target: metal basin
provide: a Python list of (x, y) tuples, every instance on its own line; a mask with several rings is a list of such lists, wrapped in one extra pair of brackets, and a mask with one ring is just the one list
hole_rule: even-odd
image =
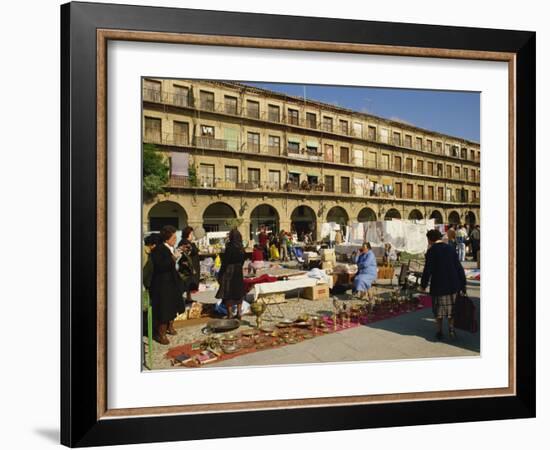
[(206, 326), (202, 331), (206, 333), (217, 332), (225, 332), (233, 330), (239, 328), (240, 324), (239, 320), (235, 319), (213, 319), (208, 322)]

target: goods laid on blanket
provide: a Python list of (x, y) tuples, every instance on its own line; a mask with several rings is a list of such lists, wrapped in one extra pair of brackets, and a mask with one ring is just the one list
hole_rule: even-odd
[(357, 304), (348, 306), (347, 302), (333, 301), (334, 310), (331, 314), (315, 315), (304, 313), (300, 313), (292, 319), (284, 319), (274, 324), (255, 328), (251, 327), (237, 331), (233, 330), (216, 334), (211, 334), (201, 339), (169, 349), (165, 356), (170, 361), (172, 366), (194, 368), (252, 353), (298, 343), (327, 334), (339, 332), (362, 325), (366, 325), (431, 306), (431, 297), (423, 295), (401, 295), (397, 289), (387, 300), (383, 301), (377, 297), (372, 304)]

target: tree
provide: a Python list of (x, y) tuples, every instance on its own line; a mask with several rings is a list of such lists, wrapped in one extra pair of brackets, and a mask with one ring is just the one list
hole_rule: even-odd
[(158, 152), (156, 146), (153, 144), (144, 144), (143, 149), (143, 189), (145, 194), (153, 196), (158, 194), (164, 192), (164, 187), (168, 181), (169, 166), (163, 155)]
[(244, 221), (244, 219), (242, 218), (231, 218), (225, 220), (225, 225), (230, 227), (231, 228), (235, 228), (235, 229), (241, 226)]

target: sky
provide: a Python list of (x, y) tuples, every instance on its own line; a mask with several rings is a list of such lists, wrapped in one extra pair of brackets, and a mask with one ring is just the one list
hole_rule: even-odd
[(333, 104), (353, 110), (407, 123), (423, 128), (478, 142), (480, 138), (480, 92), (442, 91), (386, 88), (348, 87), (270, 83), (258, 83), (246, 82), (245, 84), (300, 97), (304, 97), (304, 86), (306, 98)]

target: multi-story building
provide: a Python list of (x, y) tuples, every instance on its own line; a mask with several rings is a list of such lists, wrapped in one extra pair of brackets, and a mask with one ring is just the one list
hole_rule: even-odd
[(165, 193), (145, 201), (143, 210), (144, 230), (155, 230), (164, 224), (202, 226), (208, 231), (227, 229), (227, 219), (239, 218), (244, 237), (264, 223), (277, 230), (295, 228), (298, 232), (309, 229), (318, 232), (322, 223), (379, 220), (395, 218), (411, 219), (434, 218), (437, 223), (474, 223), (479, 220), (480, 178), (480, 147), (478, 143), (309, 99), (295, 97), (238, 83), (200, 80), (143, 79), (143, 141), (155, 145), (170, 160), (170, 179)]

